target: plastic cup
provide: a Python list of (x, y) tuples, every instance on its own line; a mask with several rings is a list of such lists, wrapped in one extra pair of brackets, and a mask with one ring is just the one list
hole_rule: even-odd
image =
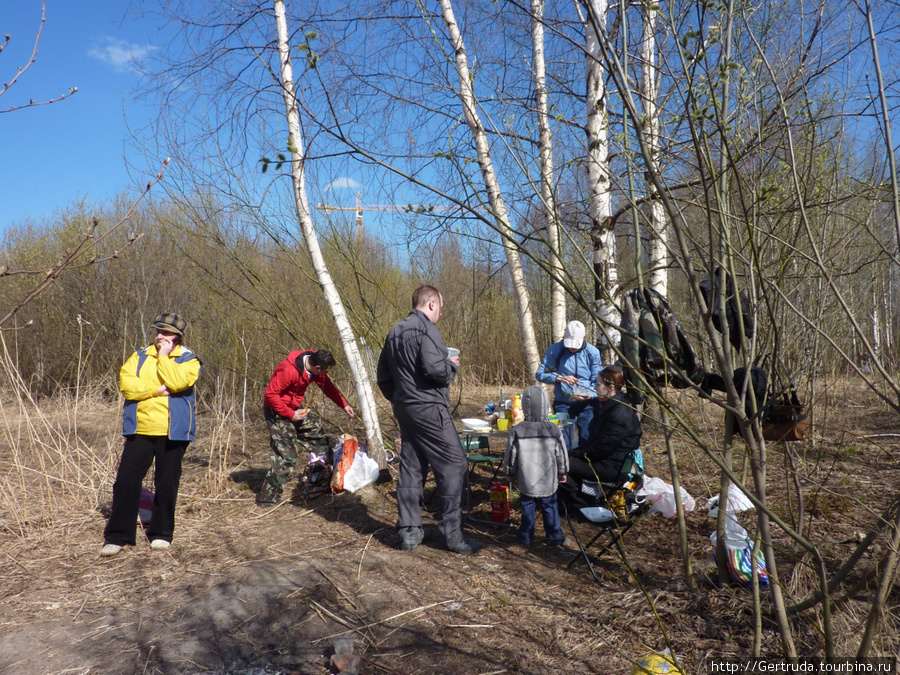
[(568, 420), (568, 414), (565, 412), (558, 412), (557, 414), (556, 412), (558, 423), (559, 424), (563, 424), (567, 422)]
[(505, 417), (501, 417), (497, 419), (497, 427), (498, 431), (504, 431), (508, 430), (509, 426), (509, 419)]
[(450, 358), (455, 357), (460, 355), (460, 350), (456, 348), (449, 348), (448, 346), (448, 358)]

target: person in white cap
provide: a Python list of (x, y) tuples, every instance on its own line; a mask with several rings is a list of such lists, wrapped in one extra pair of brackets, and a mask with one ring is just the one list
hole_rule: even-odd
[[(593, 389), (603, 366), (601, 354), (596, 347), (585, 341), (586, 330), (583, 323), (577, 320), (569, 322), (566, 326), (563, 340), (550, 345), (535, 375), (536, 379), (540, 382), (554, 385), (554, 398), (553, 409), (557, 414), (566, 413), (578, 431), (578, 438), (582, 443), (589, 438), (594, 409), (591, 403)], [(563, 433), (568, 450), (576, 446), (573, 427), (569, 426)]]

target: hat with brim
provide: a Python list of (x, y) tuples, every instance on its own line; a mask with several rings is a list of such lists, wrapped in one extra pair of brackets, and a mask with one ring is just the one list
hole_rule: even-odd
[(158, 314), (151, 325), (157, 330), (174, 333), (182, 337), (186, 328), (186, 321), (176, 314), (172, 313)]
[(563, 343), (566, 348), (575, 349), (580, 349), (584, 343), (586, 331), (584, 324), (579, 321), (572, 321), (567, 324), (565, 329)]

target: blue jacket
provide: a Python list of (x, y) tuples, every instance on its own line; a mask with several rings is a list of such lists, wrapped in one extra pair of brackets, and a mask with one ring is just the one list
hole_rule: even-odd
[(549, 346), (534, 377), (540, 382), (554, 385), (554, 400), (561, 402), (570, 402), (574, 388), (570, 385), (556, 382), (557, 375), (575, 375), (579, 380), (579, 385), (593, 391), (598, 377), (603, 367), (602, 358), (598, 349), (594, 346), (585, 342), (580, 350), (572, 354), (564, 345), (562, 340)]
[[(167, 436), (170, 440), (193, 441), (196, 429), (196, 420), (194, 386), (202, 368), (198, 356), (183, 346), (176, 346), (170, 356), (159, 358), (154, 344), (135, 352), (126, 362), (120, 371), (120, 389), (125, 397), (123, 420), (123, 436), (142, 434), (156, 436)], [(172, 394), (168, 396), (158, 396), (157, 389), (164, 383)]]

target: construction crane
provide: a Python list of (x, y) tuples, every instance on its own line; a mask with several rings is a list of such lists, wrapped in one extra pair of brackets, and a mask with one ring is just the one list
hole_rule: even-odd
[[(405, 204), (381, 204), (363, 205), (361, 199), (361, 192), (357, 192), (355, 207), (330, 205), (320, 203), (316, 205), (316, 209), (323, 210), (326, 214), (332, 211), (356, 211), (355, 221), (357, 232), (357, 237), (361, 238), (363, 231), (363, 211), (376, 211), (422, 213), (447, 212), (461, 211), (462, 207), (456, 205), (444, 206)], [(480, 211), (484, 209), (476, 208)]]

